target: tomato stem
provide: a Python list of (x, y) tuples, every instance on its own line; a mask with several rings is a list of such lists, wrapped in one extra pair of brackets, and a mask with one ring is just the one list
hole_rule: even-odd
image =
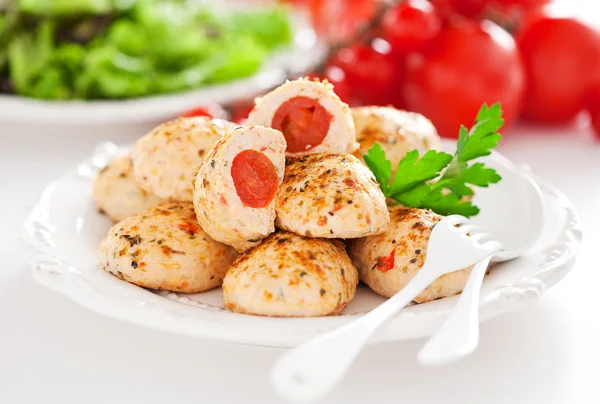
[(357, 30), (355, 34), (344, 40), (338, 42), (331, 45), (326, 55), (314, 70), (317, 73), (323, 73), (328, 65), (330, 59), (342, 49), (347, 47), (353, 44), (367, 39), (370, 32), (375, 28), (380, 27), (384, 16), (391, 9), (405, 2), (407, 0), (379, 0), (380, 5), (377, 8), (372, 18), (360, 26)]

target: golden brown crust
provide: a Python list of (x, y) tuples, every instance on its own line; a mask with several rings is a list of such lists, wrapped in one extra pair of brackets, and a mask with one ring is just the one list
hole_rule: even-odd
[[(402, 289), (416, 274), (424, 264), (427, 253), (427, 244), (433, 228), (443, 217), (427, 210), (398, 207), (390, 210), (391, 224), (389, 230), (384, 233), (351, 241), (348, 250), (353, 262), (359, 271), (360, 278), (377, 293), (385, 297), (390, 297)], [(418, 303), (453, 295), (462, 292), (470, 271), (470, 267), (440, 277), (413, 300)]]
[(219, 286), (227, 270), (237, 255), (233, 249), (211, 239), (200, 227), (196, 219), (191, 203), (182, 202), (161, 204), (117, 223), (102, 240), (98, 250), (103, 268), (119, 278), (143, 287), (189, 293), (195, 293)]
[(229, 131), (236, 127), (234, 123), (218, 119), (212, 119), (205, 117), (196, 117), (192, 118), (180, 118), (161, 124), (136, 142), (131, 153), (134, 164), (134, 171), (136, 180), (141, 188), (164, 199), (174, 201), (192, 201), (192, 182), (193, 176), (204, 159), (211, 145)]
[(99, 172), (94, 182), (92, 193), (97, 205), (99, 212), (105, 214), (112, 220), (117, 222), (146, 209), (165, 201), (139, 188), (133, 176), (133, 164), (131, 160), (127, 155), (117, 156), (106, 166)]
[(351, 262), (342, 243), (338, 241), (304, 237), (288, 232), (277, 232), (265, 239), (262, 244), (241, 255), (233, 264), (227, 273), (223, 286), (225, 307), (236, 312), (270, 316), (298, 317), (331, 315), (339, 313), (354, 296), (358, 279), (357, 271)]
[(355, 124), (357, 140), (361, 147), (353, 154), (362, 161), (363, 157), (375, 143), (379, 143), (386, 154), (387, 159), (392, 163), (392, 169), (395, 170), (399, 161), (411, 150), (418, 150), (421, 155), (430, 150), (441, 150), (441, 141), (433, 124), (421, 114), (396, 109), (392, 107), (382, 107), (371, 106), (354, 108), (352, 110), (353, 119)]
[(352, 155), (322, 154), (316, 154), (297, 158), (288, 159), (284, 179), (278, 195), (276, 208), (277, 214), (276, 225), (280, 228), (309, 237), (338, 238), (354, 238), (382, 232), (389, 226), (389, 216), (384, 197), (372, 173)]

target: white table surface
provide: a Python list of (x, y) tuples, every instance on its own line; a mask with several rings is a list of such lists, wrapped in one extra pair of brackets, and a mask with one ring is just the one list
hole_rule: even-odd
[[(268, 384), (268, 372), (282, 350), (238, 345), (173, 335), (119, 322), (91, 312), (33, 281), (19, 237), (23, 215), (46, 184), (89, 155), (94, 145), (102, 139), (125, 143), (146, 132), (144, 127), (79, 129), (2, 124), (0, 128), (0, 254), (3, 264), (0, 268), (0, 404), (76, 404), (253, 403), (268, 404), (281, 402)], [(598, 389), (600, 353), (600, 299), (597, 286), (600, 282), (600, 266), (595, 258), (600, 248), (600, 142), (593, 140), (588, 129), (575, 127), (547, 128), (518, 126), (507, 134), (499, 150), (516, 162), (529, 164), (535, 173), (544, 177), (562, 189), (575, 203), (584, 223), (584, 243), (573, 271), (562, 281), (544, 294), (537, 303), (482, 324), (480, 346), (472, 356), (459, 363), (438, 368), (423, 368), (416, 365), (415, 355), (424, 341), (420, 340), (382, 344), (365, 349), (344, 381), (324, 402), (328, 403), (511, 404), (600, 404)], [(590, 22), (595, 22), (599, 4), (587, 0), (562, 1)]]
[[(18, 237), (24, 212), (47, 182), (59, 176), (90, 153), (95, 143), (106, 138), (127, 143), (144, 128), (80, 130), (4, 126), (0, 131), (0, 224), (0, 251), (3, 261), (0, 270), (0, 403), (58, 403), (62, 404), (127, 403), (280, 403), (268, 383), (268, 370), (282, 351), (178, 336), (123, 323), (92, 313), (35, 282), (23, 257), (24, 250)], [(330, 403), (363, 403), (375, 399), (377, 403), (545, 403), (600, 403), (597, 392), (600, 331), (598, 285), (600, 281), (600, 268), (595, 257), (600, 245), (600, 143), (593, 140), (588, 130), (569, 127), (555, 129), (518, 127), (507, 134), (499, 150), (516, 162), (530, 164), (535, 172), (559, 186), (574, 202), (584, 220), (585, 232), (584, 244), (573, 272), (533, 304), (521, 310), (482, 324), (480, 347), (472, 356), (460, 363), (439, 368), (422, 368), (415, 363), (415, 355), (423, 340), (392, 343), (369, 347), (363, 352), (345, 380), (325, 402)]]

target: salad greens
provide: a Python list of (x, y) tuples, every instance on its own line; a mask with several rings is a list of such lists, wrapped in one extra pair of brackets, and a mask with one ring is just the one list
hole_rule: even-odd
[(222, 13), (215, 11), (209, 3), (189, 0), (170, 1), (154, 0), (12, 0), (13, 7), (0, 12), (0, 92), (8, 92), (41, 99), (121, 99), (188, 90), (212, 83), (221, 83), (252, 75), (257, 72), (272, 51), (291, 42), (292, 32), (289, 16), (283, 9), (232, 10)]
[(82, 13), (98, 14), (110, 12), (113, 8), (113, 1), (109, 0), (62, 0), (58, 1), (46, 0), (17, 0), (18, 7), (22, 12), (26, 13), (42, 15), (63, 16), (76, 15)]

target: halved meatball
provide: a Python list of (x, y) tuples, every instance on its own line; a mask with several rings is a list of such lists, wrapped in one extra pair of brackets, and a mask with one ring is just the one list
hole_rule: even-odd
[(93, 196), (100, 212), (105, 214), (111, 219), (116, 222), (120, 221), (139, 212), (161, 203), (165, 201), (164, 200), (141, 189), (137, 184), (133, 176), (133, 165), (130, 157), (126, 155), (116, 157), (104, 168), (100, 172), (96, 178), (93, 185)]
[(200, 227), (196, 219), (192, 203), (177, 202), (158, 205), (115, 224), (101, 242), (98, 251), (101, 263), (105, 270), (122, 279), (142, 287), (188, 293), (196, 293), (217, 287), (221, 284), (227, 270), (238, 255), (233, 249), (210, 238)]
[(216, 240), (232, 246), (239, 251), (243, 251), (256, 245), (265, 237), (274, 231), (275, 209), (275, 198), (283, 177), (285, 165), (285, 140), (280, 131), (260, 126), (241, 127), (227, 134), (211, 147), (194, 180), (194, 205), (199, 222), (205, 231)]
[[(409, 283), (424, 264), (427, 252), (427, 245), (432, 230), (436, 223), (441, 220), (442, 216), (427, 210), (404, 208), (392, 208), (390, 212), (391, 224), (389, 230), (381, 234), (351, 241), (348, 250), (350, 256), (359, 271), (360, 279), (368, 285), (377, 293), (385, 297), (391, 297)], [(440, 298), (455, 295), (461, 292), (466, 284), (471, 268), (469, 267), (440, 277), (413, 300), (417, 303), (421, 303)]]
[(324, 316), (340, 313), (354, 296), (358, 280), (357, 272), (340, 241), (308, 238), (285, 232), (278, 232), (265, 239), (261, 245), (241, 255), (228, 271), (223, 284), (223, 299), (225, 307), (235, 312), (269, 316), (292, 317)]
[(315, 154), (288, 160), (284, 179), (277, 198), (277, 217), (276, 224), (279, 228), (309, 237), (338, 238), (355, 238), (380, 233), (389, 227), (389, 215), (384, 196), (372, 172), (352, 155)]
[(327, 82), (321, 82), (317, 80), (300, 79), (293, 81), (289, 81), (257, 100), (256, 105), (247, 120), (247, 125), (261, 125), (271, 127), (281, 131), (285, 137), (287, 144), (287, 157), (326, 152), (335, 153), (352, 153), (357, 147), (354, 125), (349, 107), (333, 92), (333, 86)]
[(138, 140), (133, 149), (131, 155), (134, 165), (135, 178), (141, 188), (164, 199), (174, 201), (192, 201), (192, 180), (193, 176), (202, 162), (209, 147), (226, 133), (234, 129), (237, 125), (227, 121), (202, 117), (181, 118), (161, 124), (148, 134)]

